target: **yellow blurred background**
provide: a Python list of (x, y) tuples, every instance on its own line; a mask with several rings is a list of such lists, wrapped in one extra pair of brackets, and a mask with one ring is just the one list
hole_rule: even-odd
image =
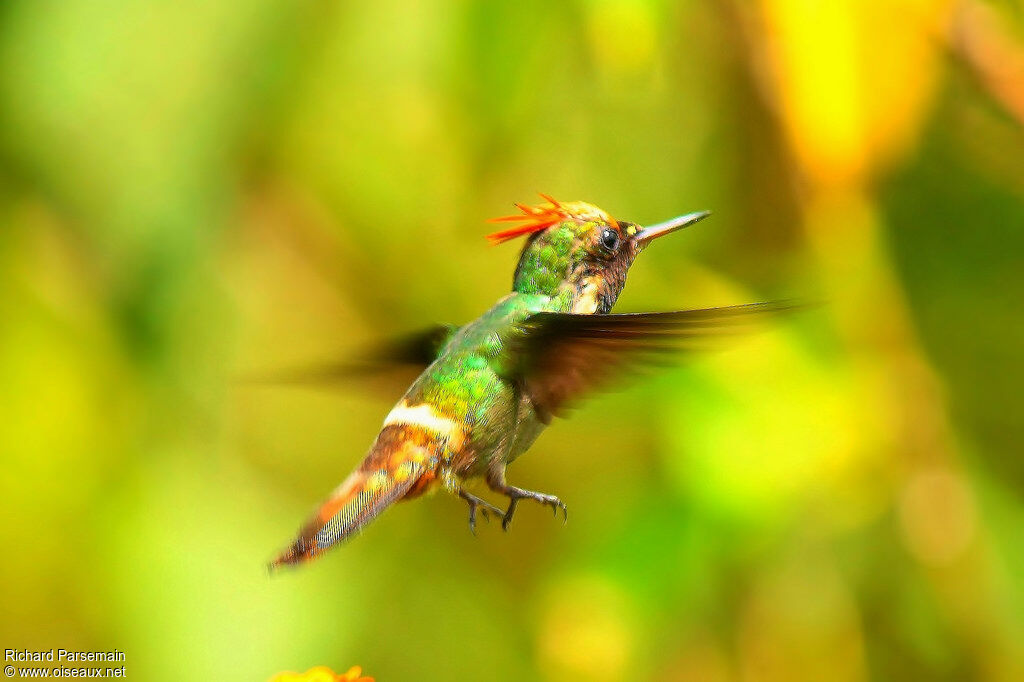
[[(281, 671), (360, 666), (380, 682), (415, 680), (727, 680), (1024, 680), (1024, 358), (1024, 7), (1015, 0), (580, 0), (556, 2), (253, 0), (7, 0), (0, 9), (0, 648), (122, 649), (130, 680), (264, 680)], [(509, 472), (514, 483), (560, 495), (573, 513), (565, 528), (541, 508), (523, 505), (508, 535), (486, 523), (470, 536), (463, 502), (443, 494), (392, 509), (352, 542), (303, 569), (268, 578), (263, 566), (320, 498), (360, 460), (397, 393), (359, 385), (327, 390), (239, 386), (238, 375), (334, 358), (431, 321), (464, 322), (509, 290), (517, 246), (487, 247), (483, 220), (538, 192), (594, 202), (620, 218), (648, 224), (691, 210), (713, 209), (714, 217), (644, 253), (616, 310), (663, 310), (796, 296), (829, 303), (733, 346), (587, 402), (571, 420), (556, 422)]]

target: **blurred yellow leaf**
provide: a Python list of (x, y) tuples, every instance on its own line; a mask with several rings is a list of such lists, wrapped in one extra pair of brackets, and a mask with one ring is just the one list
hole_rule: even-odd
[(800, 164), (811, 179), (825, 186), (855, 184), (888, 159), (905, 149), (920, 129), (920, 120), (934, 88), (940, 44), (936, 36), (949, 18), (951, 3), (943, 0), (762, 0), (766, 34), (765, 44), (784, 125)]

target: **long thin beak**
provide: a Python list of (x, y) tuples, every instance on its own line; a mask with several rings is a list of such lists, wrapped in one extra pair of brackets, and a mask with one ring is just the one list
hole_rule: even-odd
[(636, 235), (635, 239), (641, 246), (645, 246), (649, 242), (654, 239), (687, 227), (701, 220), (710, 215), (711, 211), (700, 211), (683, 215), (664, 222), (649, 226), (644, 228)]

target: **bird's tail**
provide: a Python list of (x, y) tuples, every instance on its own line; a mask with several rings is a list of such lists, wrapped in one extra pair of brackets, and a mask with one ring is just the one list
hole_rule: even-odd
[(347, 538), (372, 520), (391, 504), (402, 499), (413, 497), (425, 491), (435, 479), (442, 444), (438, 436), (416, 425), (395, 424), (387, 426), (382, 430), (366, 458), (327, 499), (301, 529), (293, 543), (269, 564), (271, 569), (310, 560)]

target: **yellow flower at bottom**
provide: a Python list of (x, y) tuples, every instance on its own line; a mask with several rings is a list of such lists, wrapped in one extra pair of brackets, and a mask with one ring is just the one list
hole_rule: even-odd
[(361, 675), (361, 666), (353, 666), (345, 673), (338, 676), (338, 682), (375, 682), (373, 678), (369, 677), (365, 677)]
[(343, 674), (336, 674), (330, 669), (324, 666), (319, 666), (309, 670), (304, 673), (282, 672), (273, 677), (269, 682), (374, 682), (374, 678), (361, 676), (361, 667), (353, 666)]

